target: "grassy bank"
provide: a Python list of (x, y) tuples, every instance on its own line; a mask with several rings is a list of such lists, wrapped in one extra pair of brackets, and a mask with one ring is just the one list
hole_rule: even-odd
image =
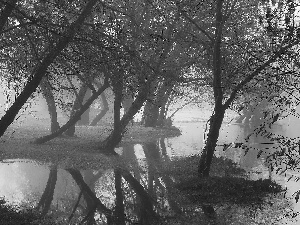
[[(39, 145), (30, 143), (38, 137), (39, 137), (49, 134), (49, 130), (41, 123), (35, 123), (31, 124), (26, 124), (26, 126), (15, 125), (11, 126), (5, 134), (0, 140), (0, 159), (30, 159), (57, 164), (62, 167), (75, 167), (81, 169), (90, 168), (109, 167), (111, 162), (108, 157), (102, 154), (98, 147), (100, 142), (104, 140), (110, 133), (112, 128), (110, 124), (101, 124), (95, 127), (85, 126), (80, 126), (76, 127), (76, 136), (72, 137), (62, 136), (54, 139), (44, 144)], [(172, 137), (180, 135), (180, 131), (176, 128), (153, 128), (140, 126), (141, 125), (134, 125), (130, 125), (125, 133), (120, 146), (123, 144), (133, 143), (134, 144), (154, 141), (159, 138), (168, 137)]]
[(199, 160), (199, 156), (193, 156), (189, 157), (179, 158), (173, 160), (164, 166), (163, 173), (172, 176), (175, 182), (177, 200), (180, 199), (185, 214), (181, 216), (175, 216), (167, 220), (167, 224), (219, 224), (226, 225), (230, 224), (234, 225), (239, 224), (265, 224), (269, 225), (278, 224), (298, 224), (293, 222), (295, 215), (292, 204), (286, 197), (286, 192), (284, 188), (272, 180), (250, 180), (244, 170), (230, 160), (223, 158), (214, 158), (211, 170), (211, 177), (207, 178), (199, 178), (197, 175), (197, 167)]

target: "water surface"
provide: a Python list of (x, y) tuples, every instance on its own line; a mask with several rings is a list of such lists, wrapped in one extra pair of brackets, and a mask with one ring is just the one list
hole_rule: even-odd
[[(0, 163), (0, 196), (5, 197), (7, 204), (20, 205), (37, 209), (43, 213), (54, 213), (60, 220), (69, 221), (81, 220), (92, 211), (95, 199), (83, 193), (84, 183), (102, 203), (105, 209), (111, 210), (118, 206), (118, 195), (120, 188), (125, 197), (124, 210), (129, 220), (133, 222), (141, 221), (147, 217), (151, 217), (151, 213), (146, 209), (138, 187), (130, 185), (124, 178), (120, 179), (120, 172), (113, 169), (99, 169), (89, 170), (63, 169), (51, 164), (44, 164), (31, 160), (10, 159)], [(160, 164), (171, 160), (175, 157), (182, 157), (191, 155), (200, 154), (203, 144), (206, 122), (181, 122), (174, 124), (182, 130), (182, 136), (172, 138), (160, 139), (154, 142), (129, 144), (124, 145), (119, 149), (122, 157), (128, 161), (128, 170), (137, 183), (141, 184), (146, 191), (157, 203), (155, 209), (162, 215), (174, 215), (183, 211), (174, 194), (174, 179), (169, 175), (160, 174)], [(218, 157), (222, 156), (231, 159), (248, 172), (250, 179), (272, 178), (287, 188), (288, 197), (300, 188), (300, 184), (293, 179), (288, 182), (289, 174), (299, 176), (297, 171), (288, 171), (284, 174), (280, 175), (270, 170), (265, 160), (268, 155), (274, 152), (276, 145), (263, 137), (254, 135), (249, 138), (247, 144), (252, 148), (245, 154), (245, 149), (231, 147), (224, 151), (224, 144), (245, 142), (245, 139), (254, 128), (240, 124), (223, 124), (216, 153)], [(272, 127), (272, 132), (293, 137), (298, 133), (299, 121), (293, 118)], [(107, 220), (102, 213), (96, 213), (91, 219), (100, 223)], [(300, 205), (293, 200), (295, 212), (300, 212)], [(260, 150), (264, 149), (262, 153), (257, 157)], [(123, 171), (123, 176), (129, 175)]]

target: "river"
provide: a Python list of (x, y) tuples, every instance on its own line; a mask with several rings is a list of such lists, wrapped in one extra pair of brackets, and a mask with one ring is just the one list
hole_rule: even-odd
[[(28, 159), (11, 159), (0, 162), (0, 196), (4, 196), (8, 204), (20, 205), (33, 208), (38, 206), (42, 210), (50, 212), (59, 212), (61, 220), (66, 221), (73, 215), (73, 220), (83, 218), (82, 214), (89, 212), (91, 206), (85, 195), (86, 203), (81, 198), (78, 183), (71, 171), (49, 164), (44, 164)], [(203, 144), (206, 123), (202, 121), (176, 122), (175, 124), (182, 132), (181, 136), (157, 140), (157, 142), (129, 144), (122, 146), (118, 151), (128, 162), (130, 170), (136, 179), (147, 189), (151, 196), (155, 196), (159, 206), (160, 214), (165, 215), (177, 213), (182, 209), (168, 193), (172, 186), (172, 178), (168, 176), (156, 176), (158, 169), (157, 162), (163, 162), (174, 158), (200, 154)], [(216, 153), (217, 157), (223, 156), (232, 160), (245, 169), (251, 179), (271, 178), (287, 188), (287, 194), (290, 198), (294, 192), (300, 189), (300, 183), (292, 179), (288, 181), (290, 175), (298, 176), (298, 171), (288, 171), (280, 175), (269, 169), (265, 160), (268, 155), (274, 151), (274, 144), (262, 137), (253, 135), (249, 138), (248, 145), (252, 147), (245, 155), (245, 149), (230, 147), (224, 151), (224, 144), (244, 142), (252, 128), (239, 124), (225, 123), (222, 127)], [(107, 208), (114, 208), (115, 196), (116, 188), (115, 183), (117, 175), (116, 171), (112, 169), (104, 170), (94, 170), (76, 171), (81, 173), (86, 183)], [(272, 132), (297, 138), (300, 123), (297, 118), (290, 118), (272, 126)], [(126, 206), (132, 216), (127, 219), (135, 220), (141, 209), (141, 203), (130, 188), (126, 187), (122, 190), (127, 194)], [(291, 198), (295, 212), (300, 212), (300, 204)], [(99, 214), (94, 217), (99, 221), (103, 220)], [(75, 204), (78, 204), (76, 210), (72, 213)], [(263, 149), (262, 153), (257, 158), (258, 152)]]

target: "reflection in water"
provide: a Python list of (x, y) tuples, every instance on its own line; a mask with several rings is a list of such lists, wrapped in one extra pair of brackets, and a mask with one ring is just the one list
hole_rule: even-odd
[[(292, 198), (295, 211), (300, 213), (300, 202), (296, 203), (292, 194), (296, 191), (300, 189), (300, 178), (298, 182), (293, 179), (288, 181), (291, 173), (298, 176), (299, 172), (289, 171), (289, 174), (284, 174), (280, 175), (273, 171), (265, 161), (268, 155), (272, 153), (277, 149), (277, 145), (260, 135), (254, 135), (248, 136), (257, 128), (258, 128), (261, 121), (254, 120), (254, 123), (236, 124), (223, 124), (220, 133), (217, 150), (214, 154), (218, 157), (222, 156), (231, 159), (248, 172), (249, 178), (254, 180), (271, 178), (282, 185), (287, 188), (287, 194)], [(176, 138), (167, 140), (167, 151), (169, 155), (182, 156), (201, 153), (202, 145), (202, 139), (201, 139), (205, 125), (205, 123), (191, 124), (193, 123), (176, 124), (182, 131), (183, 135)], [(299, 136), (299, 130), (300, 122), (299, 118), (294, 117), (290, 117), (279, 121), (271, 127), (270, 131), (275, 134), (284, 135), (291, 138)], [(225, 142), (226, 143), (244, 143), (247, 148), (230, 148), (223, 152)], [(176, 143), (180, 142), (183, 143), (185, 139), (190, 141), (185, 147)], [(168, 150), (170, 147), (173, 151)], [(191, 138), (187, 136), (191, 134)], [(197, 135), (199, 139), (195, 139)], [(247, 143), (244, 142), (247, 138)]]
[[(123, 146), (123, 154), (129, 163), (130, 172), (122, 168), (117, 168), (105, 170), (87, 170), (81, 171), (74, 169), (59, 169), (54, 165), (41, 165), (33, 161), (25, 160), (12, 160), (1, 163), (0, 177), (2, 178), (2, 184), (14, 184), (14, 192), (18, 192), (19, 196), (5, 192), (5, 188), (0, 190), (0, 196), (4, 196), (9, 203), (25, 202), (32, 207), (40, 211), (43, 216), (49, 213), (57, 217), (60, 222), (74, 223), (79, 222), (89, 224), (126, 224), (135, 222), (139, 224), (155, 224), (159, 216), (170, 215), (174, 213), (182, 213), (181, 209), (178, 204), (173, 198), (172, 192), (173, 182), (171, 178), (167, 175), (161, 175), (159, 163), (162, 160), (169, 160), (165, 149), (161, 149), (164, 145), (164, 140), (161, 140), (156, 143), (146, 143), (141, 145), (146, 159), (138, 159), (135, 154), (135, 150), (134, 145), (127, 145)], [(6, 176), (7, 172), (14, 170), (16, 175), (12, 177)], [(24, 184), (28, 184), (26, 188), (22, 188)], [(140, 167), (140, 164), (148, 166)]]
[[(128, 224), (132, 223), (149, 224), (157, 220), (157, 216), (170, 216), (183, 213), (184, 209), (178, 204), (173, 178), (169, 175), (161, 172), (161, 164), (172, 160), (172, 156), (199, 154), (201, 147), (201, 134), (203, 130), (204, 123), (191, 124), (185, 123), (180, 125), (183, 135), (179, 137), (167, 139), (160, 139), (154, 142), (135, 144), (125, 143), (122, 147), (122, 157), (127, 163), (128, 170), (117, 168), (93, 170), (60, 169), (53, 165), (43, 165), (30, 160), (8, 160), (0, 163), (0, 196), (4, 196), (8, 203), (28, 206), (37, 209), (43, 214), (50, 213), (57, 216), (58, 220), (73, 224), (79, 221), (89, 224)], [(231, 148), (225, 151), (221, 148), (222, 143), (243, 142), (254, 127), (235, 125), (224, 125), (221, 130), (220, 147), (216, 153), (217, 156), (225, 156), (240, 164), (249, 174), (250, 178), (255, 179), (271, 177), (283, 184), (287, 185), (291, 189), (297, 187), (298, 183), (294, 182), (287, 183), (285, 178), (269, 172), (265, 159), (273, 150), (274, 146), (261, 136), (254, 135), (249, 138), (247, 144), (252, 149)], [(216, 213), (210, 205), (202, 205), (202, 209), (207, 216), (214, 217)], [(278, 133), (283, 132), (281, 126), (274, 126), (273, 131)], [(260, 157), (256, 157), (263, 148)], [(297, 211), (300, 206), (296, 206)]]
[(54, 166), (50, 168), (50, 170), (49, 177), (47, 182), (46, 187), (44, 191), (36, 208), (38, 209), (36, 210), (41, 210), (43, 216), (45, 216), (49, 210), (53, 199), (54, 193), (55, 188), (57, 179), (57, 168), (58, 167)]
[[(294, 212), (300, 212), (300, 202), (296, 202), (293, 196), (294, 192), (300, 189), (300, 183), (295, 181), (294, 179), (289, 179), (292, 174), (299, 174), (299, 172), (293, 171), (287, 171), (283, 174), (277, 174), (277, 170), (280, 166), (285, 167), (285, 165), (278, 165), (273, 171), (271, 165), (272, 161), (265, 160), (278, 149), (278, 144), (274, 143), (267, 138), (259, 134), (255, 133), (255, 129), (259, 129), (259, 125), (247, 124), (248, 123), (240, 125), (239, 134), (243, 134), (241, 138), (237, 140), (227, 139), (228, 142), (244, 142), (245, 144), (243, 148), (231, 148), (223, 152), (220, 148), (219, 153), (220, 155), (231, 159), (238, 164), (249, 173), (249, 178), (253, 180), (264, 179), (271, 179), (277, 182), (283, 186), (287, 188), (287, 194), (286, 196), (291, 198), (292, 203), (294, 206)], [(291, 119), (288, 119), (289, 123), (283, 123), (283, 122), (272, 125), (272, 127), (267, 127), (268, 131), (274, 134), (281, 135), (289, 137), (290, 132), (294, 134), (298, 131), (298, 127), (293, 126), (292, 127), (290, 123)]]
[[(24, 204), (23, 205), (33, 206), (29, 203), (34, 203), (38, 201), (36, 196), (40, 195), (45, 188), (47, 182), (49, 171), (47, 165), (39, 165), (35, 162), (30, 160), (24, 160), (20, 161), (16, 160), (6, 160), (0, 164), (0, 189), (1, 191), (0, 196), (6, 196), (8, 203), (16, 205)], [(27, 202), (27, 199), (30, 199), (30, 202)]]

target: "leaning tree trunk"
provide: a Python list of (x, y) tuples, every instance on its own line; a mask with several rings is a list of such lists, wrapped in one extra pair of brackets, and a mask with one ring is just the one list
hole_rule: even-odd
[(40, 86), (41, 88), (42, 94), (46, 101), (51, 122), (51, 133), (53, 133), (59, 129), (60, 127), (60, 126), (57, 120), (57, 109), (56, 107), (54, 95), (53, 95), (51, 86), (47, 78), (45, 77), (44, 77), (41, 82)]
[(99, 121), (103, 118), (108, 111), (109, 109), (107, 100), (104, 92), (103, 92), (100, 97), (101, 97), (102, 103), (102, 105), (100, 113), (95, 116), (95, 117), (90, 124), (90, 126), (96, 126)]
[(21, 93), (16, 99), (12, 106), (6, 111), (5, 115), (1, 118), (0, 123), (0, 137), (3, 135), (9, 126), (14, 120), (19, 111), (26, 102), (33, 92), (35, 92), (46, 72), (48, 67), (68, 44), (72, 39), (76, 33), (83, 23), (85, 19), (89, 14), (93, 7), (98, 1), (96, 0), (90, 0), (79, 16), (76, 21), (71, 24), (64, 35), (62, 35), (60, 39), (56, 45), (38, 65)]
[(125, 131), (126, 127), (133, 118), (136, 113), (140, 110), (147, 98), (148, 93), (149, 89), (145, 88), (138, 94), (138, 95), (132, 104), (127, 113), (123, 115), (122, 119), (120, 121), (119, 131), (115, 132), (114, 131), (101, 143), (100, 148), (103, 151), (105, 151), (112, 154), (115, 154), (114, 149), (119, 143), (121, 141), (122, 135), (121, 136), (118, 134), (123, 134)]
[(221, 108), (212, 115), (210, 121), (210, 125), (208, 135), (207, 133), (207, 138), (205, 142), (205, 146), (203, 149), (200, 160), (198, 168), (198, 175), (201, 177), (208, 177), (209, 175), (212, 160), (219, 136), (219, 131), (221, 127), (223, 120), (225, 112), (225, 110)]
[[(82, 107), (82, 103), (85, 95), (88, 88), (85, 84), (82, 84), (82, 85), (75, 100), (70, 114), (70, 118), (72, 118), (76, 112), (77, 111)], [(74, 124), (64, 133), (69, 136), (74, 136), (75, 132), (75, 124)], [(79, 121), (81, 118), (80, 116)]]
[(74, 126), (81, 116), (99, 96), (105, 89), (109, 87), (109, 85), (107, 81), (106, 81), (100, 89), (96, 92), (92, 94), (92, 95), (87, 101), (69, 120), (69, 121), (58, 130), (55, 132), (49, 135), (47, 135), (43, 137), (38, 138), (32, 143), (40, 144), (44, 143), (53, 139), (57, 137), (67, 130), (72, 126)]

